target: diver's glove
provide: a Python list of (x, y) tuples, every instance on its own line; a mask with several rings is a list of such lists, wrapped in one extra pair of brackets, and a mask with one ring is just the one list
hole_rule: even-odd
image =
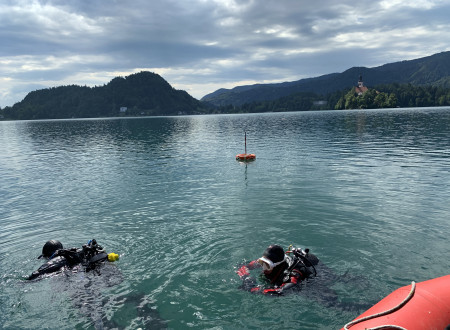
[[(249, 277), (248, 275), (243, 278), (243, 282), (242, 283), (239, 287), (239, 289), (246, 291), (251, 291), (251, 292), (255, 291), (255, 288), (258, 288), (256, 279), (253, 277)], [(257, 291), (260, 289), (256, 290)]]
[(27, 279), (28, 280), (32, 280), (36, 278), (42, 274), (38, 271), (34, 271)]
[(284, 294), (285, 291), (297, 286), (297, 279), (291, 278), (292, 282), (284, 283), (279, 287), (271, 288), (263, 290), (263, 294), (280, 295)]
[(281, 295), (283, 292), (283, 288), (268, 288), (270, 289), (265, 289), (261, 292), (264, 294), (277, 295)]
[(238, 274), (241, 279), (243, 279), (248, 276), (250, 275), (249, 270), (251, 270), (262, 266), (258, 263), (258, 260), (254, 260), (248, 263), (249, 264), (242, 265), (236, 273)]
[(244, 280), (246, 278), (250, 275), (248, 267), (245, 265), (243, 266), (236, 272), (240, 278)]

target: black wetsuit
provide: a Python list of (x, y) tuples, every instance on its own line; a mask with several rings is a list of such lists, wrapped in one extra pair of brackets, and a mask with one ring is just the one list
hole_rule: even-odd
[(94, 269), (100, 263), (108, 259), (108, 255), (99, 244), (94, 240), (88, 241), (88, 244), (84, 245), (80, 248), (59, 249), (50, 257), (48, 261), (31, 274), (28, 278), (28, 280), (34, 279), (44, 274), (53, 273), (58, 271), (65, 267), (71, 268), (79, 264), (85, 267), (86, 271)]
[(287, 290), (297, 286), (304, 280), (309, 277), (317, 274), (314, 266), (318, 264), (319, 260), (315, 255), (311, 254), (297, 252), (293, 251), (292, 256), (286, 256), (285, 262), (273, 268), (272, 272), (269, 274), (265, 274), (266, 279), (270, 281), (270, 285), (267, 289), (257, 284), (255, 279), (250, 276), (249, 270), (255, 269), (261, 266), (257, 259), (247, 264), (240, 267), (237, 273), (243, 281), (243, 282), (240, 288), (244, 290), (257, 293), (258, 292), (265, 294), (282, 294)]

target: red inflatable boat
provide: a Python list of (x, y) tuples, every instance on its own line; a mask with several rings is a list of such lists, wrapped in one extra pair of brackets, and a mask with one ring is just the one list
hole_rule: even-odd
[(354, 320), (346, 324), (343, 329), (351, 329), (351, 330), (376, 328), (381, 329), (388, 329), (429, 330), (434, 329), (445, 330), (450, 324), (450, 274), (439, 278), (433, 279), (415, 284), (414, 282), (410, 285), (402, 287), (393, 292)]

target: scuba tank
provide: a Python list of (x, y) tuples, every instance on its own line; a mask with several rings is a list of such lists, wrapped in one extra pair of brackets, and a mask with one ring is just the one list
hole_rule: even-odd
[(310, 251), (307, 247), (304, 251), (300, 248), (291, 248), (291, 245), (286, 253), (292, 254), (292, 260), (289, 267), (286, 271), (289, 273), (297, 267), (303, 267), (307, 269), (312, 268), (314, 272), (314, 276), (317, 276), (317, 272), (315, 266), (319, 263), (319, 259), (313, 254), (308, 252)]
[(286, 257), (288, 265), (282, 274), (282, 284), (279, 289), (275, 289), (276, 294), (281, 294), (285, 290), (290, 289), (298, 285), (302, 281), (308, 278), (313, 274), (317, 277), (317, 272), (315, 266), (319, 263), (319, 259), (313, 254), (309, 252), (309, 249), (302, 250), (301, 248), (294, 248), (291, 250), (292, 246), (291, 245), (286, 253)]

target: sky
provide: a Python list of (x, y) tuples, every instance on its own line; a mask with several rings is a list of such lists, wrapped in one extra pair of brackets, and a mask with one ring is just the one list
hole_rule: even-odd
[(68, 0), (1, 0), (0, 5), (0, 107), (10, 106), (20, 101), (31, 91), (64, 85), (101, 86), (118, 76), (126, 76), (143, 70), (158, 73), (175, 88), (184, 90), (197, 99), (218, 89), (258, 83), (272, 83), (297, 80), (345, 70), (355, 66), (374, 67), (388, 63), (422, 57), (450, 50), (450, 0), (415, 0), (411, 1), (389, 0), (314, 0)]

